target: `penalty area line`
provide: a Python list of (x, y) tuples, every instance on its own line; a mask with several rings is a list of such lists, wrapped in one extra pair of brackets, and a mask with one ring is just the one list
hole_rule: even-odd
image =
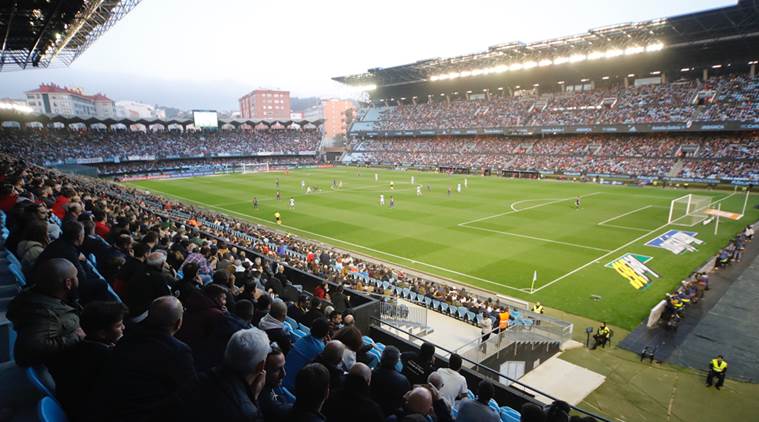
[[(515, 209), (513, 205), (517, 203), (528, 201), (529, 200), (523, 200), (515, 202), (511, 204), (512, 206), (512, 210), (501, 213), (483, 217), (457, 224), (460, 226), (465, 226), (469, 224), (494, 218), (502, 216), (516, 213), (553, 204), (569, 200), (573, 200), (577, 197), (571, 197), (567, 198), (558, 199), (528, 207), (521, 209)], [(587, 194), (578, 196), (581, 198), (588, 197), (603, 193), (604, 192), (595, 192)], [(535, 201), (542, 200), (540, 199), (535, 199)]]

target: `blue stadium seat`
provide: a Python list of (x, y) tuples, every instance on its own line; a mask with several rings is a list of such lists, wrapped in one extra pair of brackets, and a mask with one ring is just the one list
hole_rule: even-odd
[(438, 310), (440, 308), (441, 302), (438, 300), (432, 300), (432, 306), (434, 310)]
[(472, 391), (468, 389), (467, 388), (466, 395), (467, 395), (467, 399), (472, 400), (474, 400), (476, 397)]
[(441, 310), (444, 314), (445, 313), (447, 312), (449, 307), (447, 303), (443, 302), (441, 302)]
[(476, 315), (474, 312), (470, 311), (468, 311), (466, 317), (469, 322), (475, 322), (476, 320)]
[(432, 299), (430, 298), (425, 296), (423, 299), (426, 306), (429, 307), (431, 304), (432, 303)]
[(62, 408), (57, 401), (49, 397), (43, 397), (38, 404), (38, 417), (41, 422), (67, 422), (68, 420)]
[(54, 393), (55, 389), (55, 383), (47, 368), (43, 365), (39, 365), (26, 368), (25, 373), (27, 377), (34, 387), (41, 393), (46, 396), (55, 397)]
[(371, 338), (367, 336), (363, 336), (362, 339), (364, 344), (367, 345), (371, 344), (373, 345), (376, 343)]
[(495, 400), (491, 398), (488, 403), (488, 405), (489, 407), (497, 412), (500, 412), (500, 408), (498, 404)]
[(458, 311), (458, 315), (460, 319), (464, 319), (469, 309), (464, 306), (460, 306), (457, 310)]

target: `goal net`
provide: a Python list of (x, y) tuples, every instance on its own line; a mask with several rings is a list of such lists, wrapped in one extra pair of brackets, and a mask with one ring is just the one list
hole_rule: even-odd
[(672, 200), (670, 206), (668, 224), (688, 226), (693, 226), (703, 221), (709, 217), (707, 211), (711, 205), (712, 198), (708, 196), (689, 194)]
[(269, 163), (241, 163), (241, 172), (244, 174), (262, 172), (269, 172)]

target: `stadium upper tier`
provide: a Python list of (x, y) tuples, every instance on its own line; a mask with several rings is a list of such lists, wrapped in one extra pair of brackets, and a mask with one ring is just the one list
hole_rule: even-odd
[(0, 152), (28, 159), (38, 164), (72, 162), (86, 163), (138, 161), (153, 160), (163, 158), (169, 159), (215, 157), (228, 157), (252, 155), (305, 154), (313, 155), (318, 148), (322, 133), (317, 129), (280, 129), (202, 132), (185, 131), (142, 132), (89, 130), (85, 131), (61, 130), (5, 129), (0, 131)]
[(738, 178), (759, 181), (759, 133), (735, 135), (576, 135), (552, 137), (512, 137), (484, 136), (465, 138), (440, 137), (431, 139), (403, 138), (364, 139), (356, 141), (351, 153), (347, 154), (343, 161), (390, 165), (499, 170), (562, 173), (570, 175), (597, 174), (728, 180)]
[(503, 91), (475, 98), (465, 93), (440, 98), (430, 97), (423, 102), (371, 108), (350, 130), (354, 133), (377, 131), (471, 129), (567, 125), (588, 125), (718, 121), (756, 122), (759, 118), (759, 79), (745, 75), (734, 75), (709, 78), (706, 82), (698, 80), (679, 80), (664, 84), (655, 83), (637, 86), (590, 89), (586, 91), (538, 94), (536, 89), (515, 91), (511, 97)]

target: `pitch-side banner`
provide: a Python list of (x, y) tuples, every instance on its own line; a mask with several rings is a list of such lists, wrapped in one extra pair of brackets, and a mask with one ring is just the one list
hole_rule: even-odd
[(456, 128), (446, 129), (433, 129), (390, 131), (376, 131), (363, 129), (363, 125), (356, 129), (350, 133), (374, 137), (430, 136), (448, 135), (453, 136), (464, 136), (490, 134), (497, 135), (519, 135), (523, 136), (549, 134), (626, 133), (689, 132), (710, 132), (759, 130), (759, 122), (747, 122), (733, 121), (717, 122), (709, 121), (707, 122), (677, 122), (633, 124), (593, 125), (561, 125), (539, 126), (518, 126), (499, 128), (460, 129)]

